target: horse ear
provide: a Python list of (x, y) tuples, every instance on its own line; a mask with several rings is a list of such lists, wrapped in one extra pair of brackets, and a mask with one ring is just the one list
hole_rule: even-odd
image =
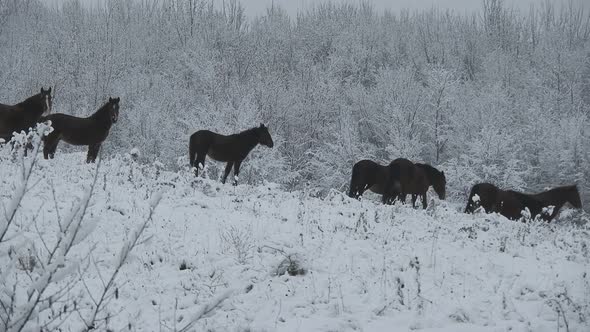
[(51, 86), (47, 91), (50, 95), (51, 94), (52, 88)]
[(112, 103), (114, 100), (112, 97), (109, 97), (109, 103)]
[(42, 86), (41, 88), (41, 94), (44, 94), (45, 92), (44, 88)]
[(265, 125), (262, 123), (260, 123), (260, 128), (265, 128)]
[(120, 97), (117, 97), (116, 100), (117, 103), (121, 102), (120, 101)]

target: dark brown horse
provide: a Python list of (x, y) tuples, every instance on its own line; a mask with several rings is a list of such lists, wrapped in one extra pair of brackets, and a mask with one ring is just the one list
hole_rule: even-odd
[[(391, 175), (389, 181), (391, 182), (386, 187), (387, 191), (383, 196), (383, 202), (390, 205), (396, 197), (401, 201), (405, 203), (406, 195), (412, 194), (412, 206), (415, 207), (415, 203), (418, 196), (421, 196), (423, 209), (427, 209), (427, 191), (431, 185), (441, 200), (446, 198), (446, 178), (444, 173), (429, 165), (419, 163), (415, 164), (408, 160), (403, 158), (398, 158), (389, 165)], [(399, 186), (395, 185), (399, 182)]]
[(232, 168), (234, 168), (234, 185), (237, 185), (240, 167), (243, 161), (254, 148), (259, 144), (272, 148), (274, 144), (268, 129), (263, 123), (259, 127), (255, 127), (233, 135), (223, 135), (212, 132), (208, 130), (201, 130), (194, 133), (190, 136), (189, 145), (189, 160), (191, 167), (194, 167), (195, 176), (198, 176), (199, 169), (203, 169), (206, 156), (208, 156), (214, 160), (227, 163), (222, 181), (224, 184)]
[(367, 189), (377, 194), (383, 195), (389, 182), (390, 170), (388, 166), (381, 165), (371, 160), (362, 160), (353, 165), (351, 180), (348, 195), (349, 197), (359, 199)]
[(47, 91), (42, 88), (40, 93), (28, 98), (24, 101), (15, 105), (8, 105), (0, 104), (0, 139), (4, 139), (6, 143), (11, 140), (14, 132), (19, 132), (34, 127), (42, 116), (50, 113), (52, 105), (51, 87)]
[(112, 124), (116, 123), (118, 119), (120, 98), (109, 98), (109, 101), (93, 114), (86, 118), (81, 118), (59, 113), (49, 115), (41, 119), (44, 121), (50, 121), (53, 128), (52, 132), (44, 138), (44, 157), (53, 159), (57, 148), (58, 143), (62, 140), (70, 144), (88, 146), (87, 164), (95, 161), (103, 141), (107, 138)]
[(512, 220), (525, 219), (522, 212), (528, 209), (531, 218), (535, 219), (538, 215), (543, 220), (550, 221), (556, 217), (559, 211), (566, 203), (570, 203), (574, 208), (581, 208), (582, 206), (578, 190), (575, 185), (559, 187), (543, 192), (536, 194), (526, 194), (511, 190), (502, 190), (495, 186), (489, 183), (481, 183), (473, 186), (465, 210), (466, 213), (472, 213), (476, 210), (481, 207), (488, 213), (498, 213)]

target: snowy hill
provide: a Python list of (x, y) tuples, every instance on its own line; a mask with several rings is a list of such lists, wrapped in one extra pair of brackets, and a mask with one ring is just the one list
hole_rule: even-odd
[[(138, 165), (126, 155), (103, 161), (78, 234), (72, 236), (73, 249), (56, 267), (61, 273), (45, 291), (39, 286), (51, 265), (44, 264), (68, 217), (80, 212), (67, 213), (83, 199), (93, 181), (96, 165), (86, 165), (83, 153), (58, 154), (55, 160), (41, 161), (34, 167), (25, 196), (5, 239), (0, 244), (0, 276), (4, 282), (1, 299), (8, 302), (6, 294), (16, 294), (15, 308), (25, 308), (32, 294), (44, 292), (26, 327), (30, 329), (36, 326), (77, 330), (87, 324), (96, 310), (95, 325), (99, 330), (166, 331), (399, 331), (588, 331), (590, 327), (590, 228), (587, 223), (575, 224), (566, 210), (555, 224), (515, 223), (495, 215), (465, 215), (460, 212), (464, 203), (436, 201), (425, 211), (403, 206), (384, 206), (369, 195), (360, 203), (334, 191), (325, 198), (314, 198), (303, 192), (286, 192), (272, 184), (256, 187), (223, 185), (215, 180), (195, 180), (189, 172), (174, 173), (162, 170), (160, 165)], [(4, 156), (0, 163), (1, 199), (6, 209), (20, 180), (21, 165)], [(121, 252), (147, 219), (147, 226), (108, 291), (104, 293), (104, 305), (95, 310), (104, 288), (121, 258)], [(149, 202), (163, 193), (151, 219)]]

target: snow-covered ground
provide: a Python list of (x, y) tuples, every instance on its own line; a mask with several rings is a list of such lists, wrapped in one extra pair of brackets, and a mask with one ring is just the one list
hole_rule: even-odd
[[(116, 278), (116, 293), (108, 304), (108, 318), (100, 323), (117, 331), (128, 328), (135, 331), (236, 331), (567, 331), (590, 331), (590, 224), (571, 221), (581, 216), (565, 211), (557, 222), (550, 224), (512, 222), (495, 215), (463, 215), (464, 202), (433, 201), (426, 211), (405, 206), (384, 206), (373, 196), (367, 194), (363, 201), (355, 201), (336, 191), (324, 198), (314, 198), (303, 192), (287, 192), (272, 184), (256, 187), (223, 185), (215, 180), (195, 179), (188, 170), (178, 173), (161, 170), (159, 165), (137, 165), (126, 155), (102, 161), (86, 217), (81, 221), (92, 233), (75, 247), (74, 257), (80, 257), (82, 263), (74, 273), (80, 282), (69, 291), (84, 299), (61, 326), (66, 331), (80, 326), (81, 318), (88, 317), (103, 285), (118, 261), (120, 250), (149, 213), (148, 200), (163, 190), (163, 197), (137, 246)], [(15, 223), (9, 230), (9, 240), (0, 244), (1, 260), (11, 246), (21, 253), (28, 249), (43, 253), (41, 236), (51, 243), (59, 215), (61, 220), (84, 193), (92, 181), (96, 165), (86, 165), (84, 153), (59, 154), (51, 161), (40, 160), (34, 171)], [(3, 158), (0, 165), (1, 200), (7, 205), (18, 179), (19, 164)], [(33, 320), (32, 325), (42, 325), (56, 315), (46, 313)], [(34, 282), (24, 279), (18, 284), (27, 287)], [(28, 275), (35, 280), (37, 265)]]

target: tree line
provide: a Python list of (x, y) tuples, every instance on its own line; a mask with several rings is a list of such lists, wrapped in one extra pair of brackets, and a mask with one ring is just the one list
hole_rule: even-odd
[(547, 2), (523, 12), (509, 8), (500, 0), (483, 0), (481, 10), (471, 14), (435, 9), (416, 11), (378, 11), (367, 2), (355, 4), (320, 3), (289, 17), (280, 7), (270, 6), (262, 16), (246, 18), (242, 4), (232, 0), (220, 4), (207, 0), (109, 0), (99, 6), (84, 6), (77, 0), (70, 0), (55, 8), (36, 0), (0, 0), (0, 95), (3, 103), (16, 102), (43, 84), (54, 86), (54, 111), (80, 116), (92, 114), (110, 94), (122, 97), (120, 118), (104, 148), (120, 154), (139, 147), (145, 161), (159, 160), (173, 167), (187, 167), (188, 160), (176, 160), (187, 155), (187, 136), (200, 128), (225, 133), (238, 132), (262, 122), (267, 123), (277, 146), (272, 151), (254, 152), (241, 174), (242, 182), (266, 180), (282, 183), (289, 189), (308, 189), (322, 194), (333, 188), (346, 191), (353, 162), (366, 158), (387, 163), (399, 156), (436, 165), (449, 177), (448, 196), (464, 197), (471, 185), (482, 180), (518, 190), (539, 191), (545, 187), (577, 182), (587, 202), (590, 197), (590, 134), (588, 130), (590, 106), (590, 13), (571, 1), (556, 5)]

